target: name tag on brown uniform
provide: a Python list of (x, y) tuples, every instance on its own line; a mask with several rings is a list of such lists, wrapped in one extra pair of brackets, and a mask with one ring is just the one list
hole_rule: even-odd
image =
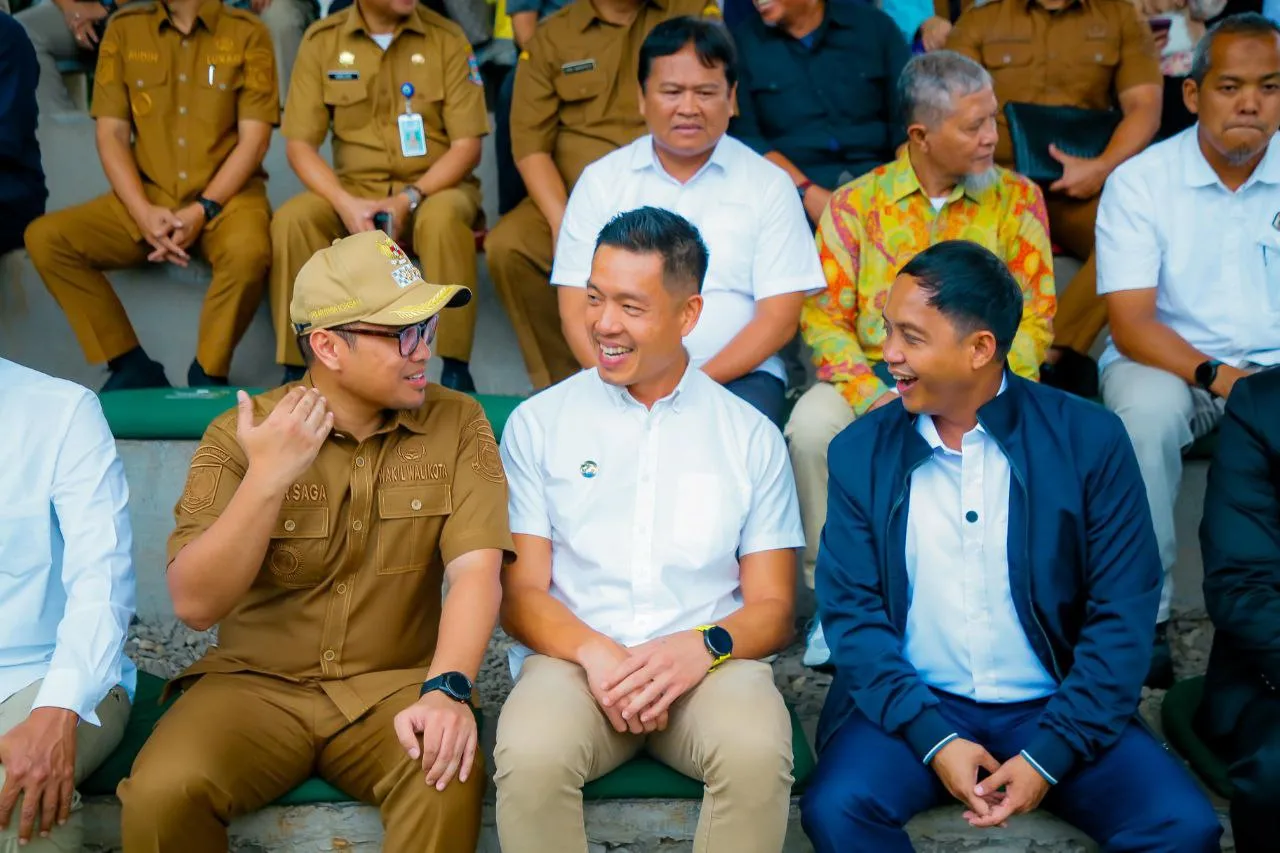
[(329, 80), (340, 81), (347, 81), (358, 80), (360, 76), (358, 70), (331, 70), (326, 73)]
[(590, 71), (595, 69), (596, 63), (594, 59), (584, 60), (566, 63), (562, 65), (562, 73), (566, 75)]

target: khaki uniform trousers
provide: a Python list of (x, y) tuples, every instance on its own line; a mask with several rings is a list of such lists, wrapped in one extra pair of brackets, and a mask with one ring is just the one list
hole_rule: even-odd
[[(126, 691), (117, 685), (95, 709), (101, 725), (95, 726), (82, 722), (76, 728), (75, 785), (79, 784), (101, 765), (121, 741), (130, 713), (130, 705)], [(38, 826), (27, 845), (19, 847), (18, 832), (23, 799), (19, 798), (7, 830), (0, 831), (0, 853), (79, 853), (83, 845), (83, 827), (80, 812), (80, 797), (78, 793), (73, 795), (72, 816), (65, 825), (53, 827), (48, 838), (40, 838)], [(5, 734), (27, 719), (42, 683), (37, 681), (0, 704), (0, 735)], [(0, 788), (4, 784), (6, 776), (4, 765), (0, 763)]]
[[(80, 205), (47, 215), (30, 224), (25, 235), (26, 248), (45, 285), (63, 309), (90, 363), (106, 362), (140, 345), (120, 300), (103, 272), (143, 265), (152, 250), (115, 194), (109, 193)], [(241, 193), (230, 200), (216, 219), (205, 225), (194, 245), (213, 269), (200, 317), (196, 357), (207, 375), (228, 377), (234, 349), (248, 328), (262, 298), (271, 257), (268, 233), (271, 210), (264, 190)], [(152, 204), (162, 204), (153, 187), (145, 187)]]
[(1059, 284), (1057, 306), (1054, 321), (1054, 345), (1071, 349), (1080, 354), (1088, 354), (1100, 332), (1107, 322), (1107, 312), (1104, 299), (1098, 296), (1096, 289), (1095, 224), (1100, 196), (1085, 200), (1077, 200), (1058, 193), (1050, 193), (1045, 196), (1052, 240), (1075, 257), (1083, 261), (1083, 265), (1068, 285)]
[[(481, 190), (475, 183), (464, 183), (425, 197), (413, 216), (412, 245), (426, 279), (433, 283), (466, 285), (472, 292), (472, 300), (464, 307), (442, 313), (435, 350), (440, 356), (470, 362), (477, 315), (477, 262), (473, 229), (481, 208)], [(340, 217), (330, 203), (315, 193), (305, 192), (282, 205), (271, 223), (273, 258), (270, 290), (277, 345), (277, 363), (300, 366), (303, 362), (288, 312), (297, 273), (313, 254), (348, 233)], [(365, 199), (379, 197), (352, 185), (343, 185), (350, 192)]]
[(498, 834), (503, 853), (587, 853), (588, 844), (585, 832), (581, 786), (606, 774), (644, 750), (681, 773), (706, 783), (693, 850), (697, 853), (776, 853), (783, 847), (789, 810), (793, 760), (790, 720), (767, 663), (742, 660), (728, 661), (672, 706), (667, 731), (644, 736), (616, 733), (591, 695), (584, 670), (575, 664), (537, 654), (526, 659), (521, 674), (500, 714), (495, 752)]
[(266, 806), (314, 774), (322, 777), (355, 799), (379, 806), (385, 833), (382, 849), (390, 853), (473, 853), (478, 842), (485, 777), (483, 758), (478, 750), (468, 782), (452, 781), (442, 793), (425, 784), (421, 762), (410, 760), (393, 731), (394, 716), (417, 701), (420, 685), (409, 686), (389, 696), (356, 721), (350, 723), (319, 686), (251, 674), (210, 674), (200, 677), (163, 716), (117, 792), (123, 804), (122, 835), (124, 853), (151, 851), (194, 853), (227, 853), (229, 821)]
[(833, 384), (817, 382), (797, 400), (784, 430), (797, 486), (797, 492), (806, 542), (803, 566), (805, 582), (810, 589), (814, 589), (814, 575), (820, 540), (827, 513), (828, 470), (827, 453), (830, 441), (854, 420), (853, 410)]
[(514, 328), (530, 380), (535, 390), (544, 388), (579, 372), (581, 368), (563, 335), (560, 319), (556, 289), (550, 285), (553, 249), (550, 226), (534, 202), (527, 197), (503, 217), (487, 236), (485, 247), (489, 268), (498, 295)]

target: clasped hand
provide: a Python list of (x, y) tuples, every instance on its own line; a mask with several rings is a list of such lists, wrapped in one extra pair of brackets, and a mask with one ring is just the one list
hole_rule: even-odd
[[(1005, 826), (1010, 817), (1032, 811), (1037, 808), (1049, 790), (1049, 783), (1019, 754), (1000, 764), (982, 745), (957, 737), (937, 752), (931, 763), (932, 768), (952, 796), (966, 806), (964, 817), (972, 826), (982, 828)], [(990, 775), (979, 782), (978, 769), (986, 769)]]
[(586, 671), (591, 692), (616, 731), (640, 734), (665, 730), (671, 704), (698, 685), (707, 674), (712, 662), (700, 632), (687, 631), (658, 638), (629, 649), (610, 641), (601, 641), (583, 654), (580, 661)]

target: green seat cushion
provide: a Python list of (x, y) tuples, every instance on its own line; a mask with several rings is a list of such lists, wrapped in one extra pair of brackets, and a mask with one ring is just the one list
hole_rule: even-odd
[(1205, 678), (1200, 676), (1181, 680), (1167, 691), (1162, 706), (1162, 720), (1164, 731), (1170, 741), (1211, 788), (1221, 796), (1228, 799), (1232, 796), (1233, 787), (1228, 777), (1228, 765), (1199, 736), (1194, 727), (1194, 719), (1202, 699)]
[(120, 744), (80, 787), (81, 793), (87, 795), (113, 795), (120, 781), (129, 775), (135, 758), (162, 715), (177, 699), (173, 695), (163, 707), (158, 702), (166, 682), (157, 677), (139, 671), (137, 687), (130, 717)]
[[(211, 421), (236, 404), (236, 388), (189, 389), (185, 388), (157, 388), (106, 392), (100, 395), (101, 404), (113, 434), (118, 439), (149, 440), (199, 440)], [(499, 441), (507, 418), (523, 398), (511, 396), (477, 394), (476, 398), (483, 407)], [(266, 389), (246, 388), (250, 394), (260, 394)]]
[[(583, 789), (584, 800), (640, 799), (702, 799), (704, 787), (703, 783), (686, 776), (643, 753), (608, 774), (585, 785)], [(793, 771), (794, 783), (793, 792), (800, 792), (815, 766), (815, 758), (794, 709), (788, 705), (792, 728), (794, 762)]]

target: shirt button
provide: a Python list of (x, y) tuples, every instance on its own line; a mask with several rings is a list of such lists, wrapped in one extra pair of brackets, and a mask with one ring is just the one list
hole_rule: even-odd
[(345, 594), (347, 588), (345, 583), (339, 583), (336, 587), (336, 592), (340, 595)]
[(219, 85), (219, 89), (223, 91), (224, 91), (228, 88), (227, 87), (226, 83), (220, 83)]
[(285, 521), (283, 526), (285, 531), (289, 532), (293, 532), (296, 528), (296, 522), (291, 519)]
[(364, 457), (357, 457), (355, 461), (356, 466), (361, 468), (365, 466), (366, 463)]
[(971, 510), (966, 513), (965, 518), (970, 523), (976, 523), (979, 517), (977, 512)]
[(185, 138), (178, 138), (177, 143), (179, 147), (185, 147)]
[(412, 510), (417, 511), (422, 510), (422, 502), (418, 499), (413, 499), (410, 505)]
[(189, 40), (185, 39), (181, 41), (181, 45), (185, 48), (189, 47)]
[(185, 83), (187, 79), (186, 75), (184, 74), (180, 74), (178, 78), (180, 83), (181, 82)]
[(362, 521), (358, 520), (355, 520), (352, 525), (354, 530), (358, 532), (362, 530), (363, 526)]
[(135, 85), (139, 88), (142, 88), (144, 84), (142, 80), (137, 80)]
[(332, 650), (326, 650), (323, 655), (323, 659), (326, 661), (331, 662), (336, 659), (336, 653)]
[(179, 106), (178, 111), (179, 115), (185, 115), (188, 109), (184, 106)]
[(180, 181), (186, 181), (188, 177), (186, 171), (181, 171), (177, 174)]

